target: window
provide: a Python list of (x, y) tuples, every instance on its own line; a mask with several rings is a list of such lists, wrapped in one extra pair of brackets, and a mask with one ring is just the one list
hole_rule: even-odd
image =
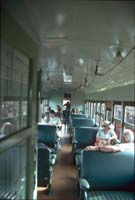
[(96, 119), (96, 104), (98, 103), (94, 103), (93, 110), (93, 118)]
[(114, 105), (114, 118), (120, 120), (121, 120), (122, 116), (122, 106), (120, 105)]
[(94, 108), (93, 110), (94, 105), (93, 107), (94, 103), (92, 101), (91, 105), (91, 109), (90, 112), (91, 110), (90, 117), (93, 118), (93, 116)]
[(0, 97), (1, 95), (0, 104), (0, 111), (1, 115), (0, 122), (0, 138), (2, 138), (7, 135), (26, 127), (27, 127), (28, 111), (28, 102), (29, 82), (28, 78), (29, 74), (29, 61), (28, 57), (27, 57), (19, 51), (8, 44), (4, 41), (2, 41), (1, 44), (1, 75), (0, 80), (1, 90)]
[(111, 111), (108, 111), (107, 109), (106, 114), (106, 120), (111, 121)]
[(101, 106), (101, 125), (105, 119), (105, 114), (106, 108), (105, 103), (102, 103)]
[(125, 110), (124, 123), (124, 130), (126, 128), (127, 129), (131, 129), (135, 134), (135, 106), (125, 106)]
[(125, 111), (124, 122), (132, 126), (134, 126), (135, 122), (135, 107), (133, 106), (125, 106)]
[(101, 117), (100, 111), (101, 103), (97, 103), (97, 107), (96, 116), (96, 122), (98, 126), (100, 123), (100, 115)]
[(122, 105), (114, 105), (114, 123), (115, 131), (118, 137), (119, 139), (120, 137), (121, 124), (122, 116)]
[(106, 104), (106, 120), (111, 121), (112, 121), (112, 111), (113, 103), (111, 101), (107, 101)]

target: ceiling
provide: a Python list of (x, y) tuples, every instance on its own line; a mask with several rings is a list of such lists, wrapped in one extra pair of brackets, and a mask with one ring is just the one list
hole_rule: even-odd
[[(44, 94), (54, 91), (73, 92), (79, 90), (85, 93), (86, 95), (97, 91), (101, 91), (115, 87), (134, 83), (135, 45), (135, 31), (134, 27), (135, 21), (135, 5), (134, 1), (99, 1), (77, 0), (3, 0), (3, 4), (23, 28), (37, 44), (39, 48), (38, 68), (42, 68), (42, 76), (43, 86), (42, 90)], [(64, 83), (63, 78), (64, 73), (72, 78), (72, 83)]]

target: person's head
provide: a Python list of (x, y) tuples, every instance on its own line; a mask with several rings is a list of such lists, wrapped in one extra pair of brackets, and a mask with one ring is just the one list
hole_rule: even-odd
[(55, 117), (55, 111), (54, 110), (50, 110), (50, 117)]
[(113, 129), (114, 128), (110, 121), (106, 121), (108, 120), (104, 121), (102, 125), (101, 125), (105, 131), (106, 130)]
[(125, 129), (121, 137), (122, 144), (123, 143), (130, 143), (134, 142), (134, 135), (133, 131), (132, 131), (129, 129)]
[(70, 112), (75, 113), (75, 108), (72, 108), (72, 111)]

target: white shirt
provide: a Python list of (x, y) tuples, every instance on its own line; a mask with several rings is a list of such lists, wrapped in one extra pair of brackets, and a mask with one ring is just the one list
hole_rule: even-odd
[(109, 131), (105, 133), (103, 129), (100, 129), (97, 133), (96, 137), (97, 137), (104, 140), (108, 140), (110, 137), (114, 136), (118, 137), (117, 136), (114, 130), (113, 129), (107, 130)]
[(49, 124), (56, 125), (57, 126), (61, 126), (61, 122), (60, 118), (55, 116), (56, 117), (50, 117)]

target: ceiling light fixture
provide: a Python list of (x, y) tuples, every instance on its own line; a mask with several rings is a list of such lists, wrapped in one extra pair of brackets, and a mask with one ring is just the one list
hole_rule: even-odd
[(79, 58), (79, 62), (82, 66), (84, 64), (84, 60), (81, 58)]

